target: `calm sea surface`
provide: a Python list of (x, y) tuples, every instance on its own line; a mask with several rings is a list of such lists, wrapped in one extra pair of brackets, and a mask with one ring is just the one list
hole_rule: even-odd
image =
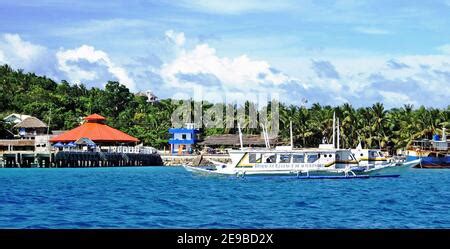
[(244, 179), (195, 175), (179, 167), (137, 167), (130, 168), (52, 169), (0, 169), (0, 228), (450, 228), (450, 170), (400, 169), (389, 169), (384, 172), (401, 174), (401, 178), (385, 178), (338, 180), (299, 180), (292, 177), (248, 177)]

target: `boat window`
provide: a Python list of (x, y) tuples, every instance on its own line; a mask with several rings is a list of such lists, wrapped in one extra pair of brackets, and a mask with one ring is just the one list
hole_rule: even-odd
[(256, 154), (249, 154), (249, 163), (256, 163)]
[(339, 160), (340, 159), (340, 155), (338, 154), (336, 154), (336, 160)]
[(377, 157), (378, 155), (377, 151), (371, 151), (370, 154), (371, 157)]
[(290, 163), (291, 155), (289, 154), (280, 154), (279, 157), (279, 163)]
[(249, 156), (249, 163), (260, 163), (261, 161), (261, 155), (259, 154), (254, 153), (250, 153)]
[(270, 155), (272, 156), (267, 157), (265, 161), (267, 163), (274, 163), (276, 160), (276, 155)]
[[(324, 156), (325, 157), (327, 157), (326, 153)], [(320, 155), (319, 154), (319, 156), (320, 156)]]
[(331, 158), (332, 156), (330, 153), (329, 157)]
[(361, 153), (360, 156), (363, 157), (363, 153)]
[(316, 159), (317, 161), (319, 157), (318, 154), (309, 154), (307, 158), (307, 162), (310, 163), (312, 163), (316, 161)]
[(293, 163), (304, 163), (304, 158), (305, 158), (304, 154), (294, 154), (293, 157)]

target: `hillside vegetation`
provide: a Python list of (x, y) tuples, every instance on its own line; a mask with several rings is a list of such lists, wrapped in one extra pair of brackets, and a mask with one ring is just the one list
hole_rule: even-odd
[[(167, 130), (172, 126), (171, 121), (172, 113), (180, 106), (180, 102), (165, 98), (157, 103), (148, 103), (146, 96), (137, 96), (129, 91), (125, 86), (115, 81), (108, 81), (104, 89), (94, 88), (87, 89), (83, 84), (71, 84), (67, 81), (57, 82), (44, 76), (38, 76), (32, 73), (25, 73), (21, 70), (15, 70), (4, 64), (0, 69), (0, 117), (13, 113), (19, 113), (32, 115), (50, 124), (52, 130), (67, 130), (78, 126), (84, 116), (95, 113), (105, 116), (109, 125), (124, 131), (140, 139), (146, 145), (162, 148), (167, 145), (168, 135)], [(309, 107), (304, 107), (280, 103), (280, 131), (279, 135), (283, 140), (289, 141), (289, 122), (293, 121), (294, 139), (296, 146), (317, 146), (325, 136), (330, 142), (333, 112), (341, 119), (341, 145), (346, 148), (355, 146), (361, 141), (365, 147), (384, 148), (388, 145), (392, 145), (396, 148), (403, 148), (414, 139), (425, 137), (429, 138), (436, 133), (441, 133), (441, 127), (450, 128), (450, 106), (444, 109), (407, 106), (386, 110), (382, 103), (375, 103), (371, 106), (356, 109), (349, 104), (334, 107), (330, 106), (322, 106), (317, 103)], [(250, 128), (252, 122), (247, 115), (241, 123), (244, 132), (250, 134), (260, 134), (260, 128)], [(204, 128), (204, 134), (208, 135), (228, 133), (235, 133), (237, 129), (217, 128)], [(214, 104), (201, 102), (203, 113), (214, 107), (225, 108), (225, 104)], [(236, 110), (244, 107), (247, 111), (255, 106), (248, 102), (241, 106), (235, 106)], [(0, 129), (7, 129), (9, 125), (0, 121)], [(270, 118), (270, 105), (274, 103), (269, 102), (267, 108)]]

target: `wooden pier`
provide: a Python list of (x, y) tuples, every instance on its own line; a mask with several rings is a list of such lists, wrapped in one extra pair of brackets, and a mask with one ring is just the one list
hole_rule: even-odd
[(29, 168), (33, 167), (48, 168), (56, 167), (57, 168), (69, 168), (92, 167), (98, 167), (149, 166), (162, 166), (163, 162), (160, 155), (155, 153), (121, 153), (99, 152), (62, 151), (54, 153), (43, 153), (21, 152), (13, 153), (11, 152), (3, 154), (0, 159), (0, 167), (11, 168)]

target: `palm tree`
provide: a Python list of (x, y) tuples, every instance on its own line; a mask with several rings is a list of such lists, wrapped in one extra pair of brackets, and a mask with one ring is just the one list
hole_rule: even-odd
[(371, 112), (373, 116), (372, 130), (375, 134), (374, 139), (378, 141), (378, 146), (380, 149), (384, 146), (384, 142), (386, 142), (386, 138), (385, 127), (387, 120), (386, 116), (387, 112), (384, 108), (383, 104), (378, 102), (371, 107)]

